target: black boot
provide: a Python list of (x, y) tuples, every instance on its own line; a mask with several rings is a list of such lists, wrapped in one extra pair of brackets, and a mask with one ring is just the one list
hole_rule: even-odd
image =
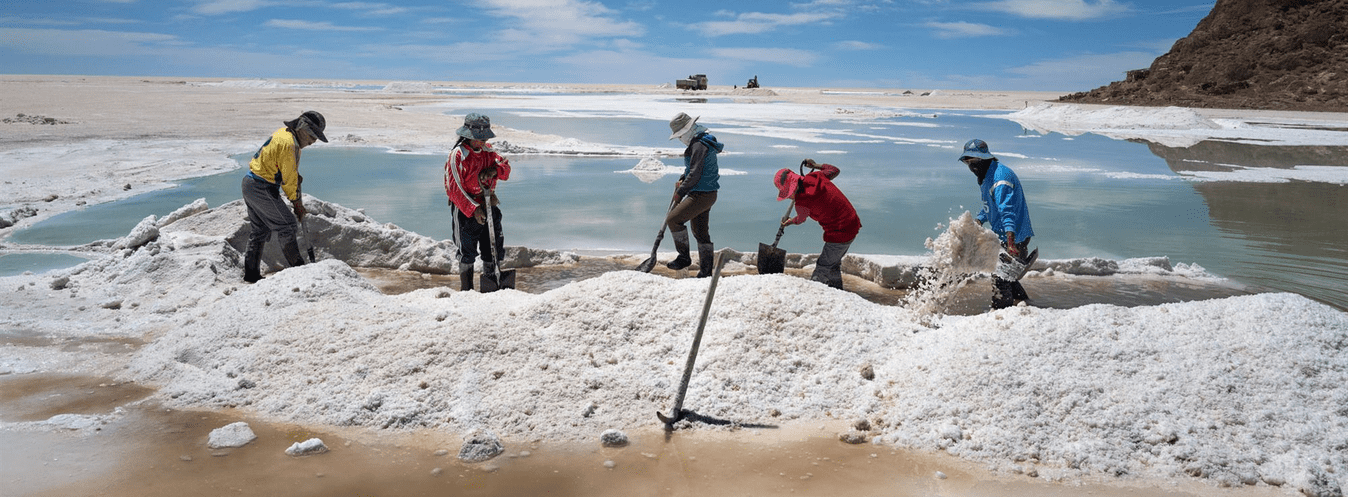
[(666, 264), (667, 268), (674, 270), (681, 270), (686, 268), (691, 265), (690, 249), (688, 231), (684, 230), (682, 231), (670, 231), (672, 235), (678, 255), (674, 260)]
[(714, 245), (710, 243), (698, 243), (699, 263), (699, 270), (696, 277), (701, 278), (707, 277), (711, 275), (715, 261)]
[(474, 287), (473, 281), (474, 275), (474, 271), (473, 266), (469, 265), (458, 274), (461, 282), (460, 291), (471, 291)]
[(263, 278), (260, 272), (260, 257), (261, 247), (250, 247), (247, 250), (244, 261), (244, 280), (249, 283), (255, 283)]
[(1001, 309), (1013, 306), (1015, 301), (1013, 286), (1015, 282), (1002, 279), (994, 276), (993, 281), (994, 288), (991, 307), (994, 309)]
[(303, 258), (299, 249), (297, 240), (293, 239), (293, 238), (282, 245), (282, 253), (291, 267), (301, 266), (305, 264), (304, 258)]

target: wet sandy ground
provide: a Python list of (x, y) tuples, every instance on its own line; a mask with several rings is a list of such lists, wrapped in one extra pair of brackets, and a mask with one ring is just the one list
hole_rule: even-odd
[[(58, 432), (0, 428), (0, 487), (5, 495), (63, 496), (76, 495), (141, 496), (219, 495), (358, 496), (457, 495), (583, 495), (587, 496), (800, 495), (859, 496), (995, 495), (1012, 496), (1095, 495), (1109, 496), (1198, 495), (1248, 496), (1285, 495), (1281, 489), (1266, 487), (1220, 489), (1199, 480), (1145, 481), (1050, 482), (1036, 475), (992, 475), (974, 464), (941, 454), (903, 451), (868, 444), (850, 445), (837, 440), (848, 423), (795, 423), (776, 427), (665, 432), (653, 413), (649, 427), (627, 431), (633, 442), (625, 448), (602, 448), (597, 441), (589, 444), (506, 440), (506, 453), (485, 463), (465, 464), (454, 457), (462, 442), (458, 435), (424, 430), (415, 434), (329, 427), (316, 428), (262, 421), (243, 411), (183, 411), (166, 409), (149, 399), (152, 389), (105, 378), (62, 374), (0, 375), (0, 422), (42, 421), (59, 414), (106, 415), (121, 407), (125, 414), (96, 429)], [(1101, 302), (1139, 305), (1241, 294), (1247, 291), (1221, 284), (1170, 278), (1028, 277), (1025, 285), (1039, 307), (1071, 307)], [(622, 258), (586, 257), (574, 265), (518, 269), (518, 290), (535, 293), (636, 265)], [(59, 348), (130, 354), (144, 344), (140, 340), (95, 338), (75, 340), (5, 334), (0, 340), (4, 346)], [(385, 293), (396, 294), (422, 288), (459, 288), (457, 277), (398, 271), (361, 269), (361, 273)], [(236, 421), (248, 421), (259, 440), (236, 449), (211, 449), (205, 444), (210, 431)], [(986, 310), (989, 283), (975, 280), (953, 297), (952, 314), (972, 314)], [(846, 288), (877, 304), (898, 305), (908, 293), (848, 276)], [(332, 448), (330, 453), (297, 458), (283, 454), (286, 447), (315, 436)], [(670, 271), (661, 266), (653, 272), (674, 278), (691, 277), (693, 271)], [(808, 279), (808, 271), (790, 268), (787, 273)], [(724, 275), (756, 273), (752, 267)]]
[[(454, 457), (461, 442), (454, 435), (308, 428), (258, 421), (236, 411), (206, 412), (168, 410), (140, 400), (151, 392), (143, 387), (93, 377), (42, 374), (0, 377), (0, 421), (40, 420), (57, 413), (107, 414), (121, 405), (128, 413), (92, 432), (36, 432), (0, 430), (3, 459), (0, 476), (5, 496), (119, 496), (248, 495), (324, 496), (504, 495), (665, 496), (741, 495), (917, 496), (938, 495), (1062, 496), (1071, 495), (1130, 496), (1269, 496), (1285, 494), (1271, 486), (1222, 489), (1195, 480), (1052, 483), (1028, 475), (994, 476), (969, 463), (945, 455), (898, 451), (868, 444), (848, 445), (835, 436), (847, 427), (837, 423), (719, 431), (708, 430), (664, 432), (652, 412), (651, 428), (630, 434), (633, 443), (621, 448), (602, 448), (597, 441), (591, 444), (532, 443), (506, 440), (506, 453), (484, 463), (466, 464)], [(205, 446), (210, 430), (238, 421), (247, 421), (259, 439), (238, 449), (211, 449)], [(283, 453), (292, 443), (318, 436), (332, 449), (324, 454), (294, 458)]]

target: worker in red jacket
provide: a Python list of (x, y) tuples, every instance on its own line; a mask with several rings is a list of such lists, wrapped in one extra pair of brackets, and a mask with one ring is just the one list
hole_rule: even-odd
[[(463, 126), (457, 130), (458, 140), (445, 163), (444, 186), (449, 199), (448, 204), (454, 209), (453, 232), (457, 252), (461, 291), (473, 290), (473, 265), (480, 254), (483, 264), (484, 274), (491, 274), (499, 262), (491, 252), (488, 237), (494, 237), (496, 247), (503, 247), (502, 215), (495, 198), (485, 199), (486, 190), (494, 190), (497, 182), (509, 179), (511, 168), (508, 160), (495, 152), (487, 141), (496, 136), (491, 129), (489, 116), (471, 112), (465, 118)], [(495, 233), (487, 233), (487, 215), (492, 215)]]
[(797, 216), (792, 219), (783, 219), (782, 224), (799, 225), (808, 217), (819, 222), (824, 231), (824, 246), (816, 262), (816, 267), (811, 279), (839, 289), (843, 288), (841, 262), (862, 226), (858, 214), (847, 198), (832, 181), (841, 172), (837, 167), (827, 164), (820, 165), (810, 158), (801, 163), (814, 171), (802, 176), (787, 168), (780, 169), (774, 176), (774, 183), (779, 192), (777, 200), (793, 199)]

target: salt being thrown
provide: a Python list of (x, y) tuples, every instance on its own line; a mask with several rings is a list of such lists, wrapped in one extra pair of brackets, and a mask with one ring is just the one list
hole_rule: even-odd
[(940, 314), (947, 308), (958, 291), (976, 275), (993, 271), (1001, 248), (998, 237), (975, 220), (969, 212), (965, 211), (958, 217), (951, 220), (948, 227), (935, 239), (928, 238), (924, 244), (931, 252), (926, 265), (918, 270), (919, 285), (909, 294), (906, 305), (920, 316), (924, 316), (924, 322), (929, 322), (931, 316)]

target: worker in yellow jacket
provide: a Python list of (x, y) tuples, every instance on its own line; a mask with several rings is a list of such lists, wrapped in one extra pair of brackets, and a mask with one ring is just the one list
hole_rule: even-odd
[[(294, 120), (284, 122), (285, 126), (275, 131), (254, 155), (249, 164), (249, 172), (242, 180), (242, 195), (247, 209), (250, 231), (244, 263), (244, 280), (252, 284), (262, 278), (259, 268), (263, 246), (274, 231), (281, 246), (284, 257), (292, 267), (304, 264), (296, 236), (298, 222), (306, 213), (298, 190), (302, 179), (298, 170), (301, 149), (318, 141), (328, 142), (324, 134), (325, 118), (317, 111), (306, 111)], [(282, 192), (292, 205), (287, 206), (282, 199)]]

